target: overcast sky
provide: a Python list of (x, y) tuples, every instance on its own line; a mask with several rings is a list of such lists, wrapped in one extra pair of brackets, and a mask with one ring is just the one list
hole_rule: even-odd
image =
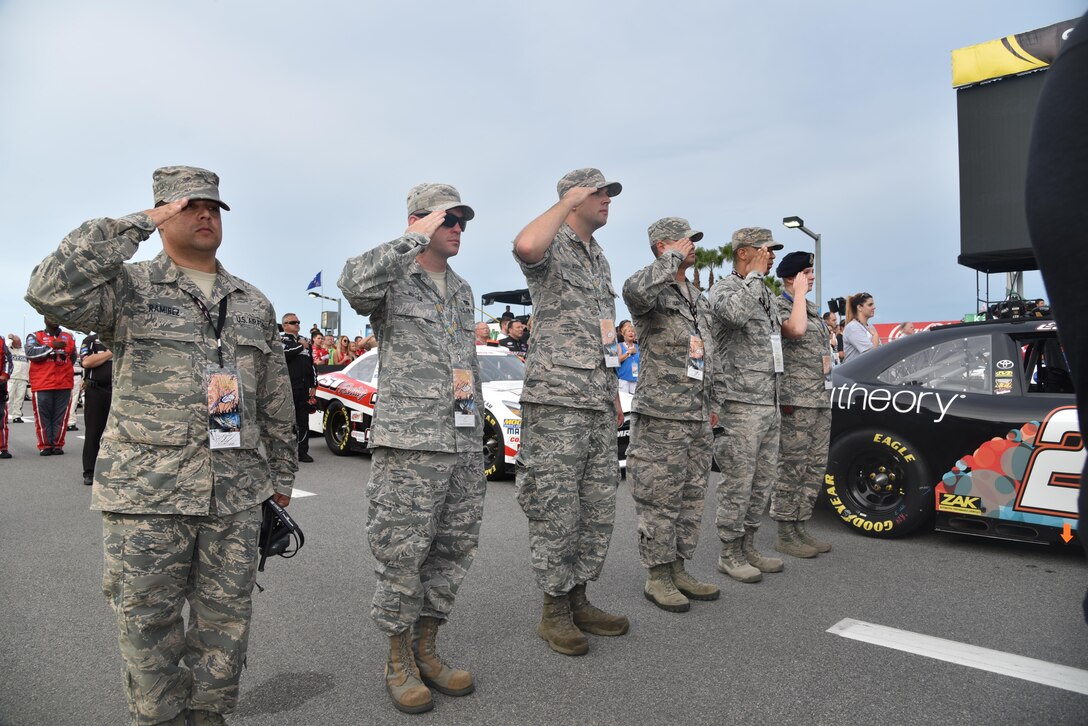
[[(202, 166), (220, 173), (222, 196), (233, 209), (224, 215), (223, 265), (264, 290), (279, 312), (297, 312), (308, 329), (322, 308), (304, 289), (319, 270), (331, 297), (345, 259), (404, 232), (407, 189), (421, 181), (451, 182), (477, 212), (451, 265), (480, 294), (526, 285), (511, 255), (511, 240), (524, 225), (556, 201), (555, 181), (573, 167), (596, 166), (625, 186), (597, 237), (609, 257), (616, 287), (651, 259), (645, 228), (659, 216), (683, 216), (706, 235), (701, 246), (720, 246), (741, 226), (768, 226), (789, 251), (811, 248), (808, 236), (781, 226), (783, 216), (798, 215), (823, 237), (823, 298), (866, 290), (876, 297), (878, 321), (957, 319), (975, 308), (975, 272), (960, 266), (956, 110), (950, 67), (951, 50), (1081, 16), (1083, 1), (761, 2), (351, 2), (201, 1), (183, 3), (0, 0), (0, 332), (35, 331), (41, 318), (22, 300), (31, 269), (71, 230), (90, 217), (119, 216), (150, 207), (152, 169), (173, 163)], [(359, 333), (365, 320), (345, 308), (344, 333)], [(156, 235), (143, 244), (135, 259), (150, 259), (162, 248)], [(1027, 275), (1027, 295), (1045, 296), (1037, 272)]]

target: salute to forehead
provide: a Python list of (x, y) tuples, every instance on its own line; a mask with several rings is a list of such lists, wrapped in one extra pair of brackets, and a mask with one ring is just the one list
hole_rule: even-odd
[(187, 205), (176, 214), (160, 222), (158, 229), (167, 253), (181, 266), (214, 271), (214, 262), (206, 258), (202, 265), (191, 259), (193, 254), (204, 256), (213, 255), (222, 242), (221, 209), (231, 209), (220, 198), (218, 189), (219, 177), (213, 172), (201, 168), (184, 166), (171, 166), (158, 169), (153, 173), (153, 194), (156, 208), (182, 200), (188, 200)]
[[(438, 273), (445, 269), (446, 261), (459, 252), (461, 233), (466, 229), (467, 221), (475, 217), (472, 208), (462, 203), (457, 189), (448, 184), (422, 183), (409, 190), (407, 201), (409, 217), (409, 231), (419, 233), (428, 237), (427, 247), (419, 255), (420, 264), (428, 271)], [(434, 212), (446, 212), (441, 219), (426, 220)]]
[(652, 251), (655, 257), (659, 257), (665, 250), (667, 246), (672, 247), (686, 239), (692, 246), (686, 251), (684, 261), (682, 265), (685, 269), (695, 261), (695, 252), (694, 243), (700, 241), (704, 236), (702, 232), (692, 230), (687, 220), (679, 217), (667, 217), (658, 220), (650, 225), (648, 229), (648, 235)]

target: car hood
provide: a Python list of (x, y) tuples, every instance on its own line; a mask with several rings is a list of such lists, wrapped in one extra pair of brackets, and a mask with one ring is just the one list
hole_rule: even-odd
[(523, 381), (493, 381), (483, 383), (482, 388), (486, 390), (505, 393), (511, 393), (519, 398), (523, 388)]

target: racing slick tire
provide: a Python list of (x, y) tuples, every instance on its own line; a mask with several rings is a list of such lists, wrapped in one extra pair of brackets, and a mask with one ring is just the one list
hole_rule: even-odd
[(863, 429), (838, 438), (831, 444), (824, 489), (828, 503), (846, 526), (866, 536), (887, 539), (906, 535), (932, 522), (934, 510), (934, 482), (928, 466), (911, 443), (887, 430)]
[(351, 436), (352, 425), (349, 410), (338, 402), (334, 401), (329, 404), (323, 418), (323, 432), (325, 441), (330, 451), (336, 456), (347, 456), (353, 453), (351, 445), (352, 441)]
[(483, 430), (483, 443), (485, 476), (488, 481), (494, 481), (506, 479), (505, 446), (500, 426), (492, 411), (484, 409), (483, 414), (484, 423)]

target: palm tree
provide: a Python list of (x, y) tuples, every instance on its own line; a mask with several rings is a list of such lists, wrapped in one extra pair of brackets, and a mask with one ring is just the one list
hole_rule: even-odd
[(775, 276), (771, 274), (766, 274), (763, 279), (764, 284), (771, 290), (774, 295), (779, 296), (783, 291), (783, 282)]
[(722, 259), (722, 264), (727, 262), (732, 263), (734, 256), (734, 251), (732, 243), (728, 243), (718, 248)]
[(704, 289), (701, 284), (700, 273), (700, 269), (709, 269), (711, 272), (711, 281), (712, 279), (714, 261), (716, 256), (716, 251), (699, 247), (695, 247), (695, 261), (693, 265), (693, 283), (696, 288), (700, 290)]
[(734, 255), (733, 248), (731, 243), (727, 243), (714, 251), (714, 264), (710, 271), (708, 289), (714, 286), (714, 271), (713, 267), (718, 267), (723, 266), (727, 263), (732, 263)]

